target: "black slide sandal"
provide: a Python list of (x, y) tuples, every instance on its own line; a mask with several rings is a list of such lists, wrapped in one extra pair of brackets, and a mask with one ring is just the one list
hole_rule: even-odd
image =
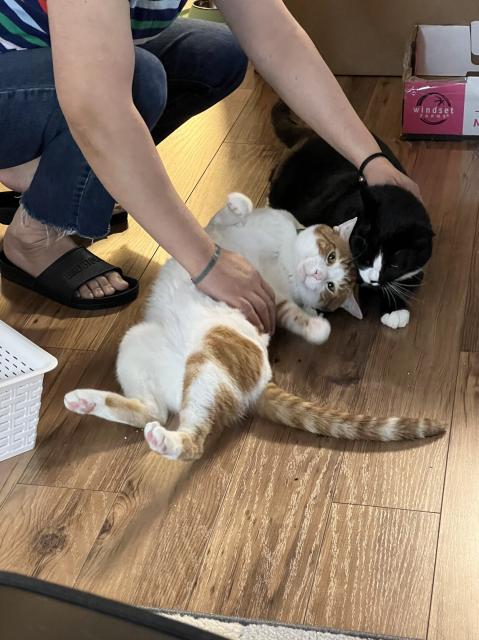
[(19, 201), (21, 194), (17, 192), (8, 191), (4, 192), (0, 192), (0, 224), (9, 225), (11, 222), (15, 213), (19, 206)]
[[(12, 191), (8, 191), (6, 192), (0, 192), (0, 224), (7, 225), (11, 223), (15, 213), (19, 206), (19, 202), (21, 195), (20, 193)], [(110, 231), (108, 235), (124, 232), (128, 227), (128, 213), (118, 205), (115, 206), (110, 222)]]
[[(137, 298), (139, 288), (137, 280), (123, 275), (122, 270), (102, 260), (83, 247), (78, 247), (71, 250), (59, 258), (36, 278), (31, 276), (8, 260), (3, 251), (0, 252), (0, 270), (2, 277), (54, 301), (75, 309), (84, 310), (96, 310), (109, 309), (128, 304)], [(102, 298), (86, 299), (75, 297), (75, 293), (84, 283), (112, 271), (117, 271), (128, 283), (130, 288)]]

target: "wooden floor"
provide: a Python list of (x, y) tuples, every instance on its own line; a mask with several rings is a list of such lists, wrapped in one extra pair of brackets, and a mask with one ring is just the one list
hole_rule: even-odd
[[(444, 421), (451, 428), (446, 438), (421, 444), (352, 444), (324, 441), (255, 419), (216, 440), (201, 463), (191, 464), (168, 462), (149, 452), (139, 431), (69, 414), (63, 407), (63, 393), (77, 386), (116, 389), (113, 372), (117, 344), (124, 331), (140, 317), (147, 290), (166, 256), (133, 222), (128, 232), (95, 244), (95, 251), (142, 280), (142, 299), (119, 313), (86, 315), (70, 311), (2, 282), (0, 316), (59, 358), (59, 368), (47, 377), (36, 450), (0, 464), (0, 568), (25, 573), (140, 605), (176, 608), (437, 640), (471, 640), (479, 638), (479, 257), (478, 253), (479, 147), (471, 143), (409, 143), (400, 141), (401, 84), (397, 79), (343, 78), (342, 85), (369, 126), (389, 142), (421, 186), (436, 230), (435, 251), (409, 327), (397, 333), (382, 326), (374, 313), (360, 323), (339, 312), (333, 318), (333, 334), (326, 346), (314, 348), (282, 332), (274, 342), (272, 356), (277, 379), (285, 386), (344, 409), (375, 414), (416, 414)], [(162, 144), (160, 151), (180, 193), (203, 223), (221, 206), (228, 191), (243, 190), (257, 202), (263, 202), (269, 174), (284, 152), (272, 135), (268, 113), (275, 96), (251, 76), (244, 86), (223, 103), (192, 121)]]

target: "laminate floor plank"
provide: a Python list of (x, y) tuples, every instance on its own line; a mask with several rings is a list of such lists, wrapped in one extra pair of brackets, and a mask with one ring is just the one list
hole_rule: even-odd
[(382, 78), (374, 77), (344, 76), (338, 77), (339, 82), (348, 98), (358, 114), (362, 118), (364, 118), (376, 90), (377, 84), (383, 80)]
[(245, 108), (252, 94), (252, 88), (247, 88), (248, 84), (246, 80), (244, 85), (223, 101), (187, 122), (159, 145), (158, 149), (169, 175), (181, 197), (185, 200), (189, 197), (220, 148), (225, 139)]
[(188, 201), (189, 206), (201, 224), (206, 225), (211, 217), (225, 204), (227, 195), (233, 191), (243, 192), (250, 197), (254, 204), (258, 205), (267, 186), (272, 169), (279, 163), (285, 151), (274, 146), (258, 144), (249, 144), (225, 143), (209, 166), (200, 182)]
[(479, 637), (478, 603), (479, 599), (479, 471), (477, 462), (479, 454), (479, 353), (462, 353), (461, 357), (455, 401), (442, 512), (428, 640), (474, 640)]
[(479, 325), (478, 327), (479, 308), (479, 223), (476, 227), (472, 262), (469, 281), (467, 301), (465, 313), (461, 349), (462, 351), (479, 352)]
[(411, 512), (402, 510), (335, 504), (332, 509), (307, 613), (303, 622), (310, 625), (414, 638), (426, 638), (430, 599), (432, 590), (436, 544), (439, 521), (439, 514)]
[(96, 542), (75, 584), (78, 588), (143, 606), (160, 607), (185, 607), (193, 590), (216, 519), (227, 489), (235, 472), (235, 467), (247, 434), (247, 424), (242, 428), (232, 429), (210, 440), (206, 455), (198, 463), (184, 463), (168, 461), (149, 451), (145, 445), (131, 466), (120, 493), (103, 527), (103, 535)]
[(107, 514), (115, 498), (114, 494), (47, 487), (33, 487), (19, 484), (14, 489), (0, 510), (0, 570), (16, 572), (62, 584), (72, 586), (95, 540), (99, 536)]
[(297, 623), (302, 621), (315, 576), (315, 570), (331, 504), (331, 495), (342, 451), (341, 446), (322, 446), (316, 437), (256, 419), (238, 460), (237, 467), (206, 552), (205, 559), (187, 608), (194, 611), (219, 612), (229, 615)]
[(282, 143), (277, 139), (271, 124), (271, 110), (278, 98), (274, 91), (255, 73), (254, 82), (254, 89), (240, 115), (231, 129), (226, 138), (226, 142), (231, 143), (244, 143), (268, 145), (276, 146), (282, 149)]
[[(50, 428), (54, 427), (47, 437), (39, 442), (33, 455), (20, 480), (20, 483), (58, 487), (95, 490), (115, 492), (123, 485), (130, 466), (145, 446), (142, 433), (137, 429), (107, 422), (91, 416), (81, 416), (70, 412), (62, 405), (54, 419), (50, 416)], [(88, 361), (85, 367), (76, 373), (75, 378), (63, 378), (61, 387), (56, 389), (58, 401), (63, 405), (63, 398), (65, 392), (78, 388), (90, 388), (110, 390), (119, 390), (114, 377), (115, 353), (113, 349), (103, 349)]]

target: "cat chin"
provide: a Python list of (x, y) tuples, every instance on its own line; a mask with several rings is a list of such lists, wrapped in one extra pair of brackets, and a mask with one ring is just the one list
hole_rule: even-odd
[(317, 308), (319, 303), (319, 296), (318, 289), (313, 290), (307, 287), (303, 281), (298, 281), (296, 284), (296, 289), (294, 299), (297, 304), (303, 308)]
[(307, 276), (302, 282), (303, 286), (309, 291), (314, 292), (318, 292), (324, 287), (324, 283), (323, 281), (319, 281), (315, 278), (311, 276)]

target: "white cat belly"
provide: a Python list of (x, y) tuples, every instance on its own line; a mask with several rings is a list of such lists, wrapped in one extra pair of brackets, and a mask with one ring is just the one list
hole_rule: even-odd
[(149, 298), (144, 322), (131, 328), (124, 337), (120, 346), (117, 364), (117, 377), (126, 396), (145, 398), (152, 394), (173, 413), (180, 410), (186, 361), (191, 354), (200, 351), (203, 338), (213, 328), (220, 325), (229, 327), (254, 341), (266, 350), (269, 340), (268, 336), (259, 334), (240, 312), (210, 298), (198, 291), (191, 282), (187, 274), (177, 262), (170, 261), (163, 268)]
[(291, 255), (291, 248), (297, 238), (297, 222), (292, 215), (285, 211), (273, 211), (269, 209), (259, 209), (242, 219), (240, 224), (226, 226), (213, 222), (206, 228), (214, 240), (224, 248), (239, 253), (249, 261), (261, 274), (264, 279), (272, 286), (277, 295), (292, 295), (290, 276), (291, 268), (286, 257)]

